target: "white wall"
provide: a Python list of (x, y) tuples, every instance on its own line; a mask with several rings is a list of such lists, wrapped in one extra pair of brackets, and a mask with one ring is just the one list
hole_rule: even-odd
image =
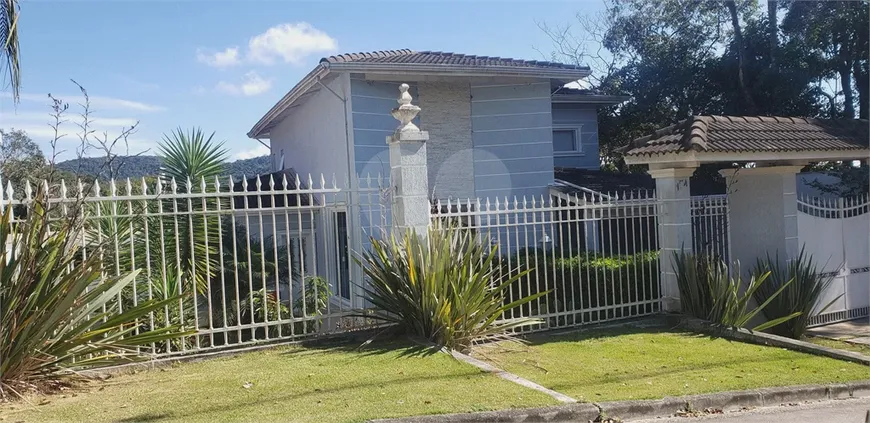
[[(271, 142), (272, 152), (275, 157), (276, 171), (280, 168), (280, 157), (283, 149), (285, 168), (294, 168), (303, 180), (310, 173), (315, 181), (315, 188), (320, 186), (319, 176), (323, 173), (329, 185), (334, 174), (338, 186), (343, 187), (348, 176), (348, 156), (345, 107), (343, 102), (329, 91), (321, 87), (320, 91), (306, 100), (303, 106), (292, 109), (289, 115), (271, 130)], [(350, 90), (347, 75), (341, 75), (325, 84), (344, 98), (348, 98)]]

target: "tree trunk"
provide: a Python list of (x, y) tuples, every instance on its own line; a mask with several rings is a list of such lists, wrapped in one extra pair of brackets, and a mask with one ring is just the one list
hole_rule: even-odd
[(854, 98), (851, 81), (851, 69), (847, 62), (841, 65), (839, 70), (844, 98), (844, 114), (846, 118), (854, 119), (855, 115), (854, 104)]
[(732, 25), (734, 32), (734, 42), (737, 49), (738, 67), (738, 85), (745, 103), (746, 113), (751, 115), (756, 113), (756, 108), (745, 82), (745, 77), (746, 57), (744, 44), (735, 1), (726, 1), (726, 5), (731, 16)]
[(768, 32), (770, 52), (770, 58), (769, 67), (774, 68), (775, 64), (776, 54), (778, 47), (778, 31), (777, 8), (777, 0), (768, 0)]
[(860, 61), (856, 60), (853, 64), (853, 70), (852, 72), (857, 90), (858, 94), (859, 112), (859, 118), (864, 119), (868, 119), (868, 115), (870, 115), (870, 79), (870, 72), (868, 72), (867, 66), (862, 66)]

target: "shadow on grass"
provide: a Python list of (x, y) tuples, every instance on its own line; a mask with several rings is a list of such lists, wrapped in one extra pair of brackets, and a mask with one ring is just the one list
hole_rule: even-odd
[(116, 420), (114, 422), (121, 423), (148, 422), (153, 422), (168, 419), (175, 417), (175, 415), (166, 413), (144, 413), (133, 416)]
[(630, 322), (622, 325), (608, 325), (605, 327), (600, 327), (580, 328), (576, 330), (551, 333), (546, 332), (531, 334), (521, 337), (527, 344), (533, 346), (551, 343), (558, 343), (575, 342), (616, 337), (628, 335), (671, 333), (685, 335), (701, 335), (695, 332), (691, 332), (674, 325), (661, 325), (655, 326), (639, 325), (634, 322)]
[(398, 353), (398, 358), (419, 357), (426, 357), (441, 353), (441, 348), (430, 344), (424, 340), (411, 338), (407, 336), (390, 333), (381, 337), (364, 340), (360, 338), (352, 339), (343, 339), (339, 338), (319, 341), (312, 341), (301, 344), (305, 350), (289, 351), (282, 353), (287, 355), (311, 353), (313, 351), (323, 354), (334, 352), (356, 353), (360, 358), (385, 354)]

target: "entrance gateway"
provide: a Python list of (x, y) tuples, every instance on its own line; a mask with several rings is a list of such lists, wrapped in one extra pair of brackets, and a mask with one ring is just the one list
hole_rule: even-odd
[[(731, 260), (741, 262), (741, 272), (748, 272), (757, 260), (778, 254), (784, 260), (795, 258), (805, 244), (818, 263), (837, 270), (837, 277), (854, 276), (848, 284), (834, 282), (831, 286), (866, 298), (845, 298), (840, 307), (846, 319), (865, 313), (870, 301), (870, 277), (857, 276), (870, 266), (867, 256), (870, 230), (866, 201), (838, 214), (845, 219), (854, 219), (863, 213), (864, 219), (849, 220), (850, 231), (858, 231), (855, 242), (846, 242), (844, 230), (840, 232), (840, 248), (828, 248), (830, 244), (806, 238), (807, 225), (800, 225), (799, 206), (796, 190), (796, 175), (804, 166), (818, 162), (870, 159), (868, 120), (741, 116), (694, 116), (677, 124), (661, 129), (650, 135), (636, 140), (625, 148), (625, 160), (628, 165), (646, 164), (655, 181), (659, 204), (659, 229), (664, 307), (668, 310), (679, 311), (679, 291), (671, 257), (674, 251), (693, 251), (691, 218), (690, 177), (698, 166), (709, 163), (734, 164), (733, 168), (720, 171), (726, 180), (729, 213), (728, 238), (730, 242)], [(843, 246), (847, 243), (854, 252), (863, 251), (863, 257), (845, 256)]]

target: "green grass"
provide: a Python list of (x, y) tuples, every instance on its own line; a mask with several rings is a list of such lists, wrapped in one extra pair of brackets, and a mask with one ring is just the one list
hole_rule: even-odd
[(43, 405), (29, 405), (24, 402), (0, 406), (0, 421), (49, 422), (66, 421), (99, 422), (119, 421), (180, 422), (274, 421), (289, 422), (357, 422), (375, 418), (552, 405), (556, 402), (547, 396), (485, 373), (441, 353), (425, 355), (401, 345), (389, 344), (357, 352), (350, 348), (314, 348), (288, 347), (195, 363), (178, 365), (170, 369), (147, 371), (89, 384), (85, 392), (30, 398), (31, 404), (48, 403)]
[(807, 337), (806, 341), (819, 345), (831, 348), (855, 352), (870, 356), (870, 347), (863, 345), (849, 343), (844, 341), (818, 337)]
[(535, 336), (529, 338), (530, 346), (492, 346), (478, 351), (478, 356), (504, 369), (580, 400), (597, 401), (656, 398), (752, 388), (870, 379), (870, 367), (796, 352), (779, 348), (753, 345), (689, 333), (664, 329), (623, 328), (610, 330), (578, 332), (561, 336)]

